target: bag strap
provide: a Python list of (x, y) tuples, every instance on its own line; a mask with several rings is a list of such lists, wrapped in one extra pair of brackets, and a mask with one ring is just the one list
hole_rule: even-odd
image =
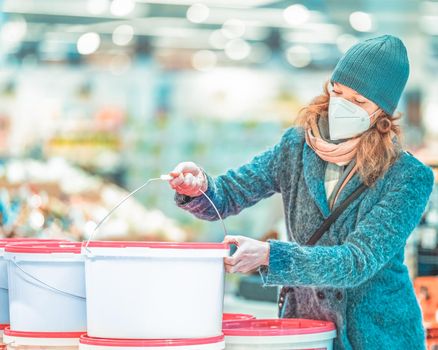
[(318, 229), (314, 233), (307, 242), (306, 245), (310, 246), (315, 245), (324, 234), (330, 227), (338, 218), (350, 204), (358, 198), (368, 187), (364, 184), (362, 184), (349, 196), (329, 215)]

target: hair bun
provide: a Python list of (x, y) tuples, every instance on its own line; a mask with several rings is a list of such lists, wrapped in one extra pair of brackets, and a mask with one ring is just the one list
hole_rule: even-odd
[(383, 134), (389, 133), (391, 131), (392, 127), (392, 122), (389, 118), (385, 117), (381, 118), (377, 121), (376, 126), (379, 132)]

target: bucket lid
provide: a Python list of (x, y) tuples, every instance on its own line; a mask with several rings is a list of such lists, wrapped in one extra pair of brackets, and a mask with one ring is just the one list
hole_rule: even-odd
[(225, 323), (223, 329), (225, 336), (280, 336), (297, 335), (323, 333), (333, 331), (336, 329), (334, 323), (326, 321), (299, 319), (261, 319), (259, 320), (250, 320)]
[(90, 241), (88, 245), (89, 248), (143, 248), (166, 249), (193, 249), (216, 250), (228, 250), (230, 245), (226, 243), (196, 242), (159, 242), (137, 241)]
[(2, 331), (8, 327), (9, 327), (9, 324), (0, 324), (0, 331)]
[(80, 338), (80, 344), (89, 345), (111, 347), (162, 347), (181, 346), (185, 346), (206, 345), (220, 343), (224, 341), (224, 337), (223, 335), (215, 337), (205, 338), (181, 339), (149, 339), (145, 340), (141, 339), (115, 339), (93, 338), (83, 334)]
[(69, 346), (77, 348), (79, 341), (79, 337), (85, 332), (33, 332), (11, 331), (9, 327), (4, 330), (3, 339), (4, 343), (12, 343), (16, 346), (28, 346), (41, 348), (45, 349), (49, 347), (56, 349), (60, 347)]
[(20, 237), (18, 238), (4, 238), (0, 239), (0, 249), (6, 247), (6, 245), (15, 244), (28, 243), (35, 242), (33, 243), (42, 242), (55, 242), (64, 241), (66, 240), (58, 239), (47, 239), (43, 238), (43, 239), (27, 237)]
[(224, 313), (223, 316), (223, 322), (231, 322), (238, 321), (255, 319), (256, 317), (252, 315), (248, 314), (229, 313)]
[(77, 339), (81, 337), (85, 332), (32, 332), (14, 331), (9, 329), (11, 328), (7, 327), (4, 330), (4, 335), (11, 337), (18, 338), (34, 338), (57, 339)]
[(10, 253), (38, 254), (64, 253), (69, 253), (80, 254), (81, 250), (82, 242), (55, 241), (51, 242), (32, 241), (30, 242), (20, 242), (6, 245), (5, 252)]

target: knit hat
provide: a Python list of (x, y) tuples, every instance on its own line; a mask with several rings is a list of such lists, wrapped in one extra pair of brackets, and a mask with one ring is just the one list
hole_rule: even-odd
[(366, 40), (355, 45), (349, 49), (339, 61), (332, 74), (331, 81), (340, 83), (356, 91), (379, 106), (383, 110), (390, 115), (394, 113), (403, 90), (406, 84), (409, 74), (409, 63), (406, 48), (399, 38), (389, 35), (386, 35)]

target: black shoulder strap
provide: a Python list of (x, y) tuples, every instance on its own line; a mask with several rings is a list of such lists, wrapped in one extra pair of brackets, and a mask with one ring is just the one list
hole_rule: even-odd
[(351, 203), (357, 199), (368, 187), (364, 184), (362, 184), (333, 211), (330, 215), (314, 233), (307, 242), (306, 245), (310, 246), (315, 245), (318, 241), (330, 227)]

